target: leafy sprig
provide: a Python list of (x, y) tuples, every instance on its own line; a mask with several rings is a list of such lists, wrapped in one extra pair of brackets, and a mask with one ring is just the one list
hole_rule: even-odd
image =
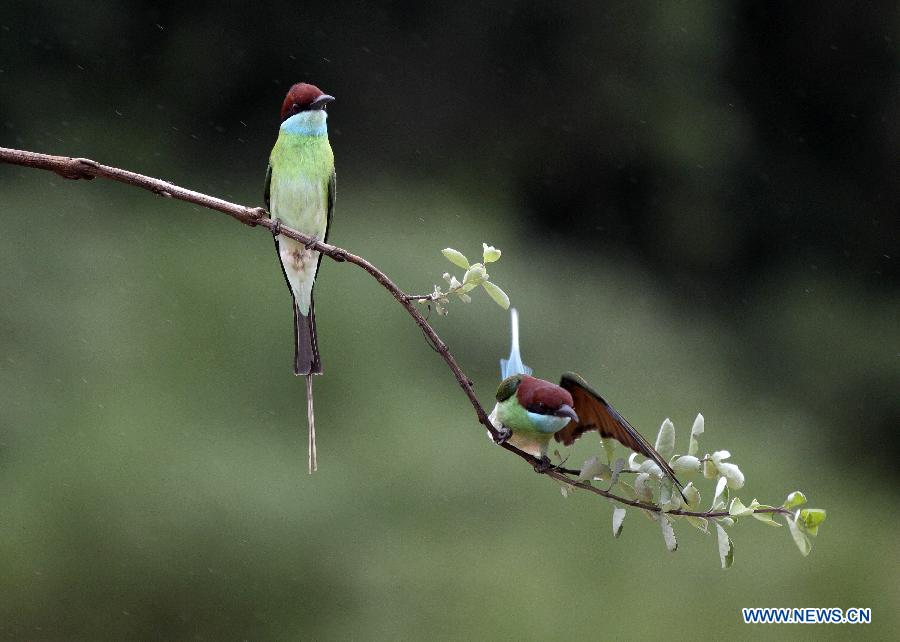
[(445, 315), (449, 312), (447, 307), (452, 297), (466, 303), (471, 302), (471, 297), (469, 293), (480, 286), (494, 301), (504, 309), (508, 309), (510, 304), (509, 297), (501, 288), (491, 281), (485, 265), (498, 261), (502, 254), (500, 250), (483, 242), (483, 261), (478, 263), (470, 264), (469, 260), (460, 252), (452, 248), (446, 248), (441, 252), (451, 263), (465, 270), (461, 280), (447, 272), (443, 273), (443, 278), (447, 283), (446, 290), (436, 284), (431, 294), (409, 297), (425, 304), (433, 304), (439, 315)]
[[(591, 486), (598, 481), (610, 482), (603, 494), (612, 501), (621, 501), (644, 512), (648, 517), (658, 522), (667, 549), (674, 552), (678, 545), (673, 525), (683, 520), (708, 535), (714, 527), (720, 561), (723, 569), (730, 568), (734, 561), (735, 546), (727, 530), (749, 517), (774, 527), (782, 526), (774, 518), (779, 514), (788, 526), (793, 540), (802, 554), (807, 556), (811, 549), (810, 537), (815, 537), (826, 516), (825, 509), (798, 508), (807, 502), (805, 495), (799, 491), (791, 492), (780, 507), (760, 503), (756, 498), (746, 504), (734, 492), (744, 487), (746, 479), (738, 465), (727, 461), (732, 455), (726, 450), (720, 450), (698, 457), (700, 436), (706, 431), (703, 414), (698, 414), (692, 427), (686, 454), (675, 454), (675, 425), (668, 419), (662, 421), (654, 447), (669, 463), (677, 475), (685, 479), (695, 476), (716, 481), (709, 509), (701, 512), (701, 492), (692, 480), (683, 488), (683, 496), (654, 461), (647, 459), (639, 462), (640, 455), (634, 453), (627, 459), (615, 458), (612, 439), (601, 439), (604, 463), (598, 455), (585, 461), (577, 478), (577, 484)], [(626, 507), (615, 506), (612, 516), (613, 536), (619, 537), (623, 529)], [(622, 473), (636, 474), (630, 484), (622, 479)], [(577, 486), (569, 485), (561, 486), (565, 497)]]

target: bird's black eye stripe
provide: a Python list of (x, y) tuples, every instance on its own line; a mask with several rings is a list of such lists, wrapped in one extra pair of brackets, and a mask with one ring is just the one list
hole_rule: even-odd
[(297, 113), (301, 111), (301, 107), (298, 103), (293, 103), (291, 107), (291, 112), (293, 113)]
[(538, 414), (549, 414), (550, 411), (545, 404), (540, 402), (536, 402), (529, 405), (526, 409), (530, 412)]

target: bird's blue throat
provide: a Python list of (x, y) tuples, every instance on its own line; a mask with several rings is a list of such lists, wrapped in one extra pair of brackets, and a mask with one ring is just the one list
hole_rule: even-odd
[(310, 136), (327, 136), (327, 113), (323, 110), (312, 110), (298, 113), (285, 120), (281, 125), (281, 130), (289, 133)]
[(570, 420), (568, 417), (560, 417), (552, 415), (544, 415), (527, 411), (528, 416), (540, 433), (556, 433), (568, 424)]

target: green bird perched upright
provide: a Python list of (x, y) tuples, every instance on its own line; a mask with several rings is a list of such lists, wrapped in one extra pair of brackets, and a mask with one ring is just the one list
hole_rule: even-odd
[[(326, 241), (333, 214), (335, 198), (335, 170), (333, 153), (328, 140), (326, 106), (335, 99), (312, 84), (298, 83), (291, 87), (282, 103), (279, 135), (270, 155), (264, 195), (266, 206), (274, 220), (321, 241)], [(284, 276), (292, 295), (294, 322), (294, 374), (306, 376), (309, 441), (309, 473), (314, 472), (317, 468), (315, 427), (313, 407), (312, 375), (323, 373), (318, 350), (313, 299), (313, 288), (321, 257), (320, 253), (301, 243), (278, 234), (277, 226), (274, 231), (276, 247)]]
[(683, 487), (666, 461), (637, 430), (579, 376), (573, 372), (563, 374), (559, 385), (531, 376), (532, 370), (522, 362), (519, 347), (517, 311), (513, 308), (511, 312), (512, 342), (509, 359), (500, 359), (502, 380), (496, 394), (497, 402), (489, 418), (499, 432), (501, 441), (507, 440), (514, 446), (541, 459), (540, 470), (546, 470), (550, 463), (547, 453), (552, 439), (569, 446), (585, 432), (597, 430), (603, 438), (611, 438), (653, 461), (681, 493)]

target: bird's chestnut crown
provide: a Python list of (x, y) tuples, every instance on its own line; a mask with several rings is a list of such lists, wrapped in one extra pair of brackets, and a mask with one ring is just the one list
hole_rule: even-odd
[(283, 122), (288, 118), (303, 111), (324, 110), (327, 104), (333, 101), (334, 97), (326, 94), (317, 87), (307, 83), (297, 83), (290, 88), (283, 102), (281, 109), (281, 121)]
[(564, 406), (570, 409), (574, 405), (572, 396), (567, 390), (550, 382), (528, 376), (523, 374), (521, 383), (515, 391), (520, 404), (530, 412), (543, 415), (555, 415)]
[(563, 388), (549, 382), (528, 375), (518, 374), (509, 377), (501, 382), (496, 393), (497, 402), (503, 402), (515, 394), (519, 403), (529, 411), (537, 414), (548, 415), (557, 414), (560, 408), (564, 406), (570, 409), (574, 404), (571, 394)]

